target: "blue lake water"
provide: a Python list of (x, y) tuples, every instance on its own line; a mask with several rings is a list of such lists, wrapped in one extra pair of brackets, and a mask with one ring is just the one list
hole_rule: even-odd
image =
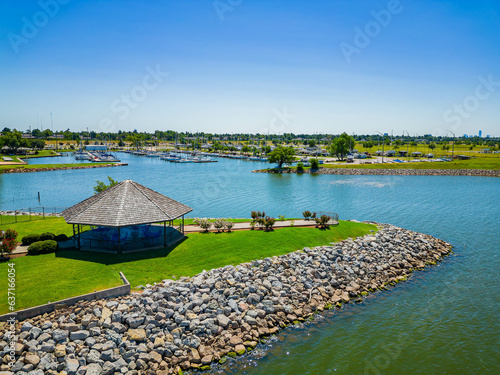
[[(132, 179), (194, 208), (191, 216), (210, 217), (248, 217), (251, 210), (263, 210), (273, 216), (299, 217), (304, 210), (338, 212), (341, 219), (371, 220), (388, 223), (433, 235), (452, 243), (455, 247), (455, 254), (436, 267), (417, 273), (408, 281), (387, 292), (376, 293), (363, 303), (325, 314), (322, 320), (302, 328), (291, 328), (281, 332), (273, 342), (250, 355), (229, 362), (213, 371), (225, 374), (321, 374), (330, 373), (353, 374), (500, 374), (500, 296), (498, 292), (500, 263), (500, 179), (476, 177), (405, 176), (272, 175), (251, 173), (251, 170), (266, 167), (265, 163), (224, 159), (208, 164), (175, 164), (156, 159), (119, 153), (120, 159), (130, 165), (123, 167), (0, 175), (0, 209), (16, 209), (38, 206), (37, 192), (40, 192), (42, 206), (68, 207), (92, 195), (96, 180), (107, 181), (107, 175), (116, 180)], [(49, 162), (74, 162), (71, 157), (51, 158)], [(46, 159), (37, 159), (36, 163), (48, 163)]]

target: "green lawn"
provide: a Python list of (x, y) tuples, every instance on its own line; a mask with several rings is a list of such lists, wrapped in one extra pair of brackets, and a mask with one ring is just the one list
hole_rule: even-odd
[[(61, 251), (55, 254), (22, 257), (13, 259), (16, 271), (16, 308), (20, 309), (98, 290), (120, 285), (119, 270), (124, 273), (133, 287), (160, 281), (167, 278), (195, 275), (201, 271), (224, 266), (230, 264), (234, 265), (271, 256), (284, 254), (307, 246), (311, 247), (362, 235), (377, 228), (373, 225), (341, 221), (339, 225), (326, 230), (321, 230), (314, 228), (288, 228), (278, 229), (272, 232), (254, 231), (237, 231), (230, 233), (190, 233), (185, 240), (174, 247), (122, 255), (114, 254), (104, 254), (74, 251)], [(7, 313), (7, 288), (0, 288), (0, 313)], [(5, 275), (8, 263), (1, 263), (0, 269)], [(48, 227), (44, 227), (44, 231), (49, 231)]]
[[(39, 153), (38, 154), (32, 155), (28, 155), (28, 159), (34, 158), (47, 157), (57, 156), (58, 154), (59, 153), (53, 150), (41, 150), (37, 152)], [(23, 158), (24, 160), (24, 157)]]
[[(470, 160), (455, 160), (451, 162), (423, 162), (401, 163), (368, 164), (362, 164), (340, 165), (330, 164), (322, 165), (322, 167), (331, 168), (348, 168), (371, 169), (473, 169), (496, 170), (500, 170), (500, 157), (494, 158), (489, 157), (483, 158), (478, 157)], [(400, 161), (406, 158), (399, 157)], [(391, 158), (395, 160), (399, 158)]]
[(32, 234), (39, 234), (45, 232), (50, 232), (56, 235), (62, 234), (73, 235), (72, 229), (72, 225), (66, 223), (62, 217), (45, 217), (45, 219), (33, 216), (31, 221), (28, 216), (17, 216), (18, 223), (14, 223), (14, 216), (1, 216), (0, 219), (2, 224), (1, 227), (2, 230), (11, 229), (18, 231), (18, 241), (20, 242), (25, 235)]
[(19, 162), (17, 163), (21, 162), (18, 157), (19, 156), (13, 155), (1, 154), (0, 152), (0, 161), (4, 162), (3, 157), (8, 157), (13, 159), (13, 162)]

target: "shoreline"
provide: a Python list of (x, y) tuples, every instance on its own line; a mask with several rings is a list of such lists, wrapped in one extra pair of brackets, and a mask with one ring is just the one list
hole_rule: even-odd
[[(500, 177), (500, 170), (470, 169), (379, 169), (357, 168), (319, 168), (317, 171), (313, 172), (309, 169), (304, 170), (303, 174), (321, 174), (344, 175), (390, 175), (413, 176), (467, 176), (490, 177)], [(284, 169), (281, 171), (270, 169), (266, 170), (253, 170), (252, 173), (269, 173), (273, 174), (278, 173), (291, 173), (300, 174), (294, 169)]]
[[(103, 300), (80, 302), (73, 306), (42, 315), (17, 324), (15, 350), (17, 358), (10, 369), (3, 364), (1, 370), (16, 373), (34, 371), (51, 375), (65, 370), (68, 374), (85, 373), (112, 373), (116, 371), (151, 371), (164, 375), (177, 373), (181, 370), (195, 369), (208, 370), (213, 362), (224, 363), (228, 358), (242, 355), (256, 347), (261, 340), (289, 326), (312, 319), (315, 314), (341, 306), (351, 301), (360, 302), (368, 294), (406, 280), (414, 271), (432, 265), (451, 253), (451, 245), (434, 237), (386, 224), (367, 222), (379, 225), (379, 231), (360, 237), (313, 248), (307, 248), (283, 255), (205, 271), (192, 277), (183, 277), (178, 280), (167, 280), (126, 296)], [(1, 339), (6, 337), (7, 325), (0, 328)]]
[(57, 167), (53, 166), (49, 167), (33, 168), (18, 168), (4, 169), (0, 169), (0, 173), (23, 173), (40, 172), (55, 171), (64, 170), (83, 169), (87, 169), (107, 167), (115, 167), (128, 165), (123, 163), (114, 163), (112, 164), (99, 164), (80, 166), (71, 166)]

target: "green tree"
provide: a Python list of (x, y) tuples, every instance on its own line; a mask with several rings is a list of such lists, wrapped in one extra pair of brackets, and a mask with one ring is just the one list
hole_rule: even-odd
[(311, 168), (311, 170), (318, 170), (319, 168), (319, 163), (318, 159), (314, 158), (310, 160)]
[(106, 185), (104, 182), (98, 181), (96, 186), (94, 186), (94, 194), (97, 194), (119, 183), (108, 176), (109, 185)]
[(355, 141), (353, 137), (344, 132), (337, 138), (333, 140), (331, 146), (330, 150), (331, 154), (337, 156), (338, 160), (343, 160), (348, 153), (350, 149), (351, 145), (355, 145)]
[(282, 146), (278, 147), (268, 154), (268, 161), (271, 163), (276, 163), (278, 164), (278, 168), (281, 169), (284, 164), (291, 164), (294, 160), (295, 151), (293, 148), (289, 147), (280, 147)]
[(45, 146), (45, 141), (40, 139), (34, 139), (36, 140), (32, 140), (31, 145), (32, 148), (34, 149), (43, 150)]

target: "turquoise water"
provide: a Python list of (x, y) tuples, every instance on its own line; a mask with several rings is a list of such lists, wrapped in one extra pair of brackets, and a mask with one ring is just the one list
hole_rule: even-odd
[[(110, 176), (116, 180), (132, 179), (195, 208), (191, 216), (224, 217), (248, 217), (251, 210), (264, 210), (271, 215), (299, 216), (303, 210), (339, 212), (341, 219), (375, 220), (430, 234), (452, 243), (455, 247), (455, 254), (436, 267), (417, 273), (408, 281), (389, 291), (375, 294), (362, 303), (327, 313), (319, 321), (303, 327), (286, 329), (269, 345), (261, 347), (253, 354), (230, 361), (213, 372), (227, 374), (457, 374), (500, 374), (500, 296), (498, 292), (500, 261), (500, 179), (475, 177), (399, 176), (272, 175), (249, 173), (253, 169), (265, 167), (264, 163), (222, 159), (212, 164), (173, 164), (156, 159), (120, 154), (121, 160), (130, 164), (126, 167), (0, 175), (0, 209), (24, 208), (38, 205), (37, 192), (41, 193), (41, 205), (67, 207), (93, 194), (94, 182)], [(56, 158), (63, 163), (73, 159)]]

